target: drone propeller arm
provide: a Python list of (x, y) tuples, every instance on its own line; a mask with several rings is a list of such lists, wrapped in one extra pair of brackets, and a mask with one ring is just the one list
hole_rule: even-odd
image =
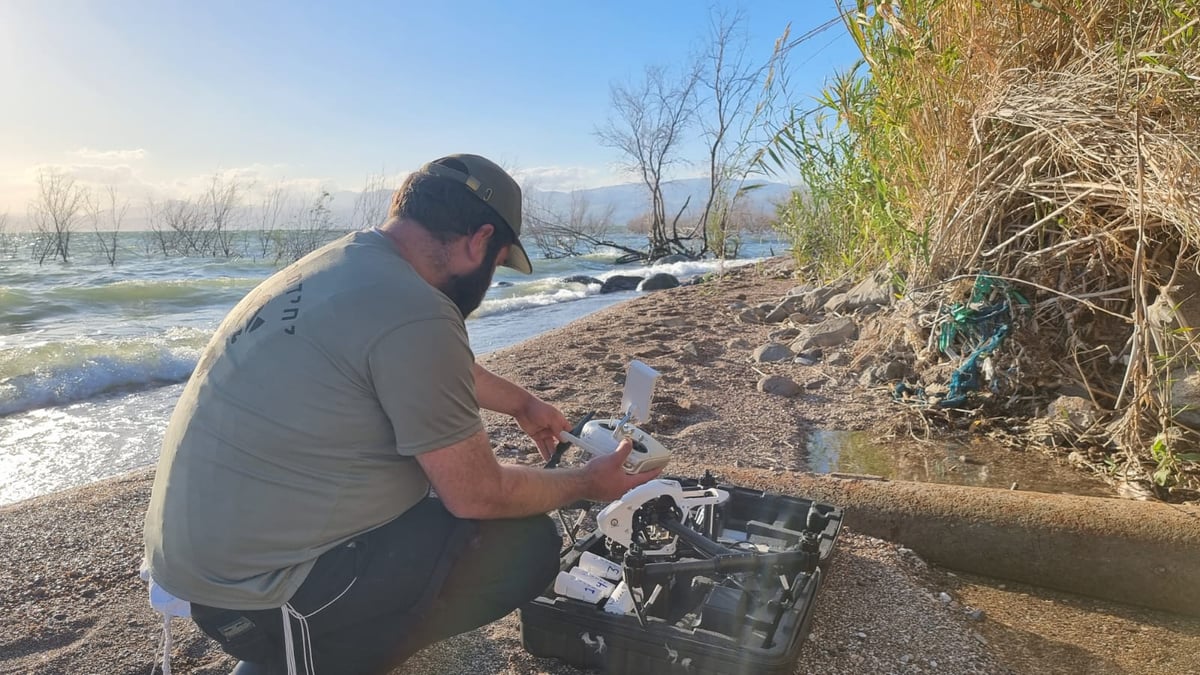
[(777, 569), (792, 571), (811, 571), (817, 567), (818, 555), (807, 551), (788, 551), (772, 554), (738, 553), (728, 554), (702, 560), (691, 560), (676, 562), (658, 562), (645, 564), (641, 572), (644, 579), (650, 579), (681, 575), (724, 574), (739, 572), (765, 572)]
[(700, 554), (706, 558), (713, 558), (729, 554), (729, 549), (722, 545), (705, 537), (699, 533), (673, 518), (664, 518), (659, 521), (659, 525), (686, 542)]

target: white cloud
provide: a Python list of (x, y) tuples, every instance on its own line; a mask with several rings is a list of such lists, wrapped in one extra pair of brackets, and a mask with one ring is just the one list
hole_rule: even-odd
[(542, 191), (567, 191), (612, 185), (628, 182), (628, 178), (623, 178), (620, 174), (598, 168), (577, 166), (546, 166), (514, 170), (513, 177), (526, 188)]
[(243, 204), (250, 206), (259, 205), (273, 189), (280, 188), (286, 201), (307, 204), (323, 191), (335, 196), (334, 208), (351, 208), (357, 195), (363, 188), (394, 190), (408, 173), (391, 173), (381, 169), (356, 178), (295, 175), (301, 171), (298, 167), (280, 163), (259, 163), (186, 175), (166, 175), (162, 172), (136, 164), (81, 160), (76, 162), (44, 163), (15, 169), (6, 173), (0, 170), (0, 213), (22, 213), (30, 201), (36, 197), (38, 175), (44, 172), (58, 172), (77, 181), (82, 186), (99, 192), (113, 185), (122, 198), (128, 198), (137, 208), (149, 199), (157, 201), (168, 199), (198, 199), (211, 187), (214, 174), (223, 182), (235, 181), (242, 186)]
[(146, 151), (140, 148), (136, 149), (131, 149), (109, 150), (103, 151), (84, 147), (69, 153), (82, 159), (96, 161), (114, 161), (125, 162), (143, 160), (146, 156)]
[(241, 187), (241, 191), (247, 203), (255, 203), (265, 196), (268, 192), (278, 187), (290, 194), (299, 195), (316, 194), (323, 190), (333, 193), (339, 189), (336, 181), (321, 177), (288, 177), (287, 172), (289, 165), (281, 163), (273, 164), (256, 163), (247, 165), (170, 178), (145, 183), (157, 197), (175, 199), (198, 198), (211, 187), (214, 176), (224, 183), (237, 182)]
[(45, 165), (37, 169), (42, 170), (53, 170), (75, 179), (80, 182), (98, 185), (110, 185), (119, 186), (126, 185), (136, 182), (133, 169), (127, 165), (106, 166), (85, 164), (77, 164), (73, 165)]

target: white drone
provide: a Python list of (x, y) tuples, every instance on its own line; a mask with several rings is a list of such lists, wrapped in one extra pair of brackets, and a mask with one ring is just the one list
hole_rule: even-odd
[[(664, 497), (670, 498), (679, 512), (679, 522), (686, 522), (695, 514), (700, 521), (712, 517), (711, 510), (693, 514), (693, 509), (722, 504), (729, 498), (729, 493), (714, 487), (684, 487), (676, 480), (656, 479), (628, 491), (619, 499), (606, 506), (596, 517), (598, 528), (606, 537), (628, 548), (633, 544), (635, 530), (638, 526), (638, 510)], [(675, 554), (675, 538), (670, 538), (667, 542), (653, 549), (644, 551), (647, 555), (662, 556)]]

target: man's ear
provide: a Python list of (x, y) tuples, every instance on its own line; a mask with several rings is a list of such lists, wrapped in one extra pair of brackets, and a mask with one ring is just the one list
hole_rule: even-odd
[(481, 263), (486, 256), (488, 247), (490, 240), (495, 234), (495, 227), (490, 224), (484, 224), (477, 229), (474, 233), (470, 235), (467, 242), (468, 246), (468, 251), (473, 264), (477, 265)]

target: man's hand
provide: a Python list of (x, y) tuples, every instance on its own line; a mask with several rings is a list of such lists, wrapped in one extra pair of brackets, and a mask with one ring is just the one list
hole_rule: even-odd
[(619, 498), (630, 490), (655, 478), (661, 473), (662, 468), (637, 474), (627, 474), (622, 465), (632, 452), (632, 441), (626, 437), (612, 454), (596, 456), (585, 465), (584, 470), (588, 484), (588, 499), (601, 502), (609, 502)]
[(525, 405), (513, 416), (521, 428), (535, 443), (544, 461), (549, 460), (559, 439), (560, 432), (571, 430), (571, 425), (562, 413), (554, 407), (531, 394)]

